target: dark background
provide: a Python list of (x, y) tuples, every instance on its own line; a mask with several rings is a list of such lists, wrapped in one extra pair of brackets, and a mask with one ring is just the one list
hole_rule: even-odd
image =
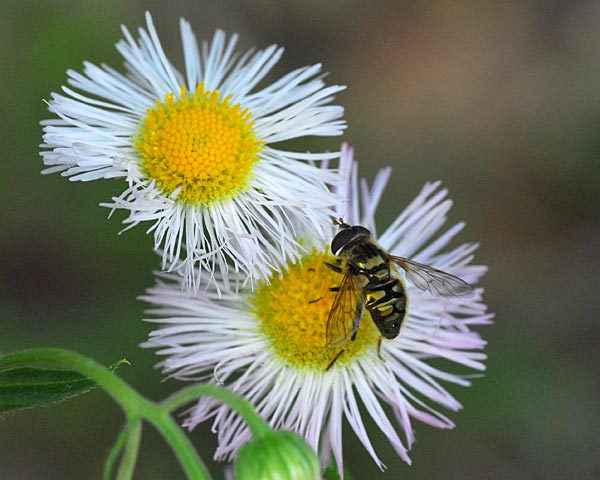
[[(493, 326), (481, 330), (488, 342), (488, 373), (470, 389), (450, 388), (466, 408), (450, 415), (458, 425), (453, 431), (441, 431), (419, 424), (412, 468), (402, 463), (383, 439), (374, 434), (373, 442), (389, 470), (382, 476), (348, 427), (345, 432), (345, 455), (354, 478), (376, 477), (421, 479), (504, 478), (599, 478), (599, 391), (597, 377), (599, 354), (598, 292), (600, 105), (600, 3), (577, 1), (452, 2), (264, 1), (251, 2), (153, 1), (3, 1), (0, 6), (1, 130), (2, 145), (0, 262), (0, 352), (39, 346), (58, 346), (73, 349), (107, 364), (125, 356), (133, 363), (118, 373), (149, 397), (158, 399), (181, 386), (173, 381), (162, 383), (154, 352), (137, 348), (152, 327), (140, 321), (144, 305), (135, 298), (153, 283), (151, 273), (158, 265), (143, 227), (118, 236), (123, 214), (107, 220), (108, 211), (96, 205), (123, 191), (120, 181), (71, 183), (57, 175), (42, 177), (38, 147), (42, 136), (38, 121), (49, 116), (43, 102), (65, 82), (67, 68), (80, 70), (84, 59), (121, 68), (121, 59), (114, 48), (122, 22), (132, 30), (144, 24), (143, 12), (150, 9), (167, 54), (182, 66), (178, 17), (190, 20), (199, 38), (210, 38), (216, 27), (241, 34), (240, 49), (279, 43), (287, 48), (276, 74), (319, 61), (329, 73), (328, 82), (349, 85), (336, 100), (345, 106), (349, 128), (344, 139), (354, 145), (362, 174), (372, 179), (378, 168), (393, 164), (392, 184), (384, 197), (379, 225), (385, 226), (428, 180), (442, 179), (455, 202), (449, 221), (467, 220), (460, 241), (482, 241), (476, 260), (491, 267), (484, 281), (487, 303), (497, 315)], [(0, 416), (0, 477), (10, 479), (98, 479), (107, 454), (123, 422), (119, 408), (99, 391), (60, 405)], [(145, 427), (137, 478), (180, 478), (182, 474), (172, 455), (150, 427)], [(203, 426), (191, 436), (207, 462), (214, 450), (215, 437)], [(307, 147), (337, 149), (340, 138), (305, 141)], [(217, 479), (222, 476), (222, 465), (211, 465)]]

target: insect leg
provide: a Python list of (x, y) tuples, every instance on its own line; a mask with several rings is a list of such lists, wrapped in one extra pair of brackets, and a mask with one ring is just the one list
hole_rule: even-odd
[(326, 368), (325, 371), (328, 371), (334, 364), (342, 354), (345, 350), (341, 350), (341, 351), (336, 354), (336, 355)]
[(323, 296), (319, 297), (308, 302), (310, 304), (316, 303), (320, 301), (323, 297), (321, 297)]
[(338, 273), (343, 273), (343, 271), (340, 267), (327, 262), (324, 262), (324, 265), (334, 271)]
[(378, 340), (377, 350), (377, 354), (380, 360), (385, 361), (381, 354), (382, 337), (381, 336)]

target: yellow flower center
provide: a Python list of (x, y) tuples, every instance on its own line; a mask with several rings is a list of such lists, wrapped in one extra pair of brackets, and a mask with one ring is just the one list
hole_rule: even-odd
[[(326, 336), (326, 325), (336, 292), (332, 292), (330, 288), (339, 286), (343, 276), (325, 266), (324, 262), (334, 263), (335, 259), (331, 254), (313, 250), (311, 254), (303, 259), (302, 264), (291, 265), (281, 278), (275, 275), (270, 284), (261, 283), (250, 298), (254, 314), (258, 320), (262, 332), (270, 341), (271, 347), (277, 356), (293, 367), (324, 371), (339, 354), (332, 369), (350, 363), (369, 349), (377, 349), (377, 343), (381, 336), (371, 319), (369, 313), (365, 311), (355, 341), (349, 341), (344, 345), (333, 348), (327, 347)], [(347, 320), (351, 326), (353, 318)]]
[(157, 101), (156, 108), (148, 110), (140, 136), (134, 141), (141, 157), (141, 167), (148, 177), (155, 180), (158, 187), (167, 195), (176, 194), (179, 201), (207, 206), (217, 201), (228, 199), (248, 187), (252, 169), (258, 157), (262, 143), (256, 139), (250, 112), (246, 109), (241, 110), (239, 104), (229, 105), (230, 95), (220, 100), (218, 91), (207, 91), (201, 82), (197, 87), (194, 95), (188, 96), (185, 85), (181, 87), (181, 99), (176, 99), (173, 93), (167, 94), (164, 102)]

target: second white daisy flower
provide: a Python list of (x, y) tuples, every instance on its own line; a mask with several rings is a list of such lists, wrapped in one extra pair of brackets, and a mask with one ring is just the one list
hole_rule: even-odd
[[(301, 231), (308, 252), (301, 262), (290, 264), (283, 275), (275, 275), (252, 292), (231, 293), (219, 298), (215, 289), (207, 290), (202, 296), (190, 297), (182, 294), (178, 278), (166, 276), (142, 298), (156, 307), (152, 312), (162, 327), (153, 332), (145, 346), (157, 348), (159, 354), (167, 357), (161, 364), (168, 375), (183, 380), (207, 380), (222, 383), (248, 398), (274, 428), (291, 429), (302, 435), (327, 464), (333, 454), (343, 479), (342, 433), (344, 418), (379, 467), (385, 468), (370, 440), (364, 420), (365, 413), (371, 417), (402, 459), (410, 463), (408, 452), (414, 441), (413, 427), (415, 420), (440, 428), (452, 428), (454, 424), (439, 408), (457, 411), (461, 406), (443, 384), (470, 385), (469, 377), (445, 370), (453, 365), (465, 370), (484, 371), (485, 342), (472, 327), (489, 323), (491, 318), (482, 299), (483, 290), (477, 287), (470, 296), (434, 296), (416, 287), (408, 276), (405, 287), (408, 305), (399, 335), (392, 340), (383, 340), (366, 307), (355, 339), (338, 346), (328, 346), (327, 325), (336, 294), (330, 290), (342, 283), (342, 275), (324, 264), (336, 262), (328, 244)], [(382, 248), (394, 255), (401, 255), (457, 276), (475, 286), (487, 267), (471, 264), (476, 244), (466, 244), (444, 251), (450, 241), (464, 226), (460, 223), (440, 233), (452, 203), (446, 198), (447, 192), (436, 182), (427, 184), (413, 201), (377, 239)], [(359, 186), (351, 152), (347, 149), (342, 158), (342, 168), (351, 174), (341, 178), (337, 189), (349, 202), (337, 212), (347, 223), (363, 225), (375, 234), (375, 212), (389, 175), (389, 168), (380, 172), (370, 190), (364, 182)], [(209, 399), (200, 399), (185, 424), (190, 428), (211, 418), (219, 439), (217, 459), (230, 459), (251, 435), (241, 418), (229, 409)], [(329, 239), (333, 238), (338, 229), (329, 221)], [(377, 289), (368, 295), (373, 298), (383, 290)]]
[(275, 46), (241, 55), (234, 51), (237, 39), (235, 35), (228, 40), (223, 32), (217, 31), (212, 42), (199, 45), (187, 21), (180, 20), (186, 73), (180, 73), (165, 56), (149, 13), (146, 17), (147, 29), (140, 28), (137, 40), (123, 27), (125, 39), (116, 44), (125, 61), (126, 75), (104, 65), (100, 67), (86, 62), (83, 74), (69, 70), (69, 87), (63, 87), (64, 94), (53, 94), (48, 109), (60, 118), (44, 121), (43, 161), (48, 167), (43, 173), (59, 172), (73, 180), (85, 181), (119, 177), (128, 180), (124, 192), (105, 206), (130, 212), (125, 222), (132, 226), (149, 221), (156, 248), (163, 251), (163, 268), (171, 270), (180, 264), (187, 284), (198, 288), (205, 274), (210, 282), (218, 270), (227, 290), (230, 268), (256, 278), (264, 278), (276, 267), (298, 258), (300, 250), (293, 231), (296, 222), (318, 236), (324, 235), (321, 225), (328, 222), (337, 200), (329, 188), (335, 177), (332, 172), (315, 166), (310, 162), (336, 158), (340, 153), (298, 153), (275, 149), (274, 143), (309, 135), (325, 136), (340, 135), (344, 127), (342, 107), (329, 105), (334, 95), (344, 87), (324, 85), (320, 65), (300, 68), (261, 88), (256, 88), (282, 56), (283, 49)]

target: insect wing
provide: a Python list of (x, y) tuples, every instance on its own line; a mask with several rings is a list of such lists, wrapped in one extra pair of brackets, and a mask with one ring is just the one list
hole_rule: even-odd
[(356, 277), (351, 275), (346, 274), (343, 279), (332, 305), (327, 322), (326, 329), (326, 338), (328, 347), (336, 347), (344, 344), (355, 337), (364, 309), (364, 295)]
[(391, 260), (405, 270), (407, 278), (418, 288), (437, 296), (461, 296), (473, 293), (473, 287), (461, 279), (455, 276), (434, 268), (402, 257), (390, 256)]

